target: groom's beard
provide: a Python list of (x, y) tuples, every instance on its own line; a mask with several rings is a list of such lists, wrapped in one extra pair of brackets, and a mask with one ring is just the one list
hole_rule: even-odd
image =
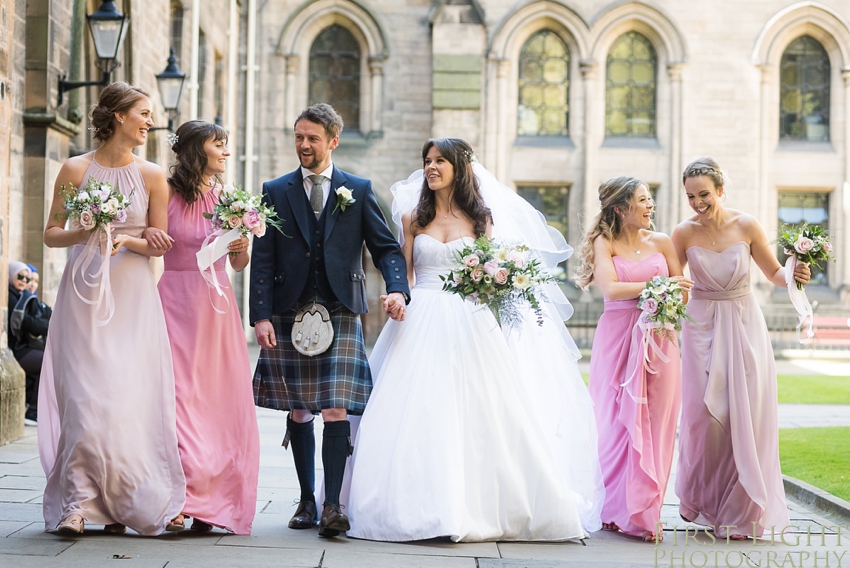
[(306, 169), (311, 170), (319, 165), (319, 160), (315, 153), (311, 155), (300, 154), (300, 158), (302, 166)]

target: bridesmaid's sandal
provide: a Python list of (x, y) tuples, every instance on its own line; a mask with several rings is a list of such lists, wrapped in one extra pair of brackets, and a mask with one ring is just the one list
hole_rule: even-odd
[(182, 512), (169, 522), (165, 530), (169, 532), (177, 532), (181, 531), (185, 529), (184, 516)]
[(620, 529), (618, 525), (615, 523), (612, 522), (608, 523), (602, 523), (602, 529), (608, 531), (619, 531)]
[(203, 533), (211, 531), (213, 527), (212, 525), (195, 518), (191, 526), (190, 530), (194, 532)]
[(654, 534), (649, 531), (643, 531), (642, 538), (643, 542), (647, 543), (658, 544), (662, 542), (664, 537), (663, 533)]
[(126, 531), (126, 526), (120, 523), (115, 523), (113, 524), (109, 524), (104, 526), (104, 532), (108, 534), (124, 534)]
[(735, 534), (731, 534), (733, 535), (728, 535), (729, 540), (736, 541), (742, 541), (749, 540), (750, 537), (746, 536), (748, 535)]
[(82, 516), (78, 514), (72, 514), (65, 518), (57, 527), (59, 534), (67, 536), (73, 536), (81, 534), (84, 532), (84, 520)]

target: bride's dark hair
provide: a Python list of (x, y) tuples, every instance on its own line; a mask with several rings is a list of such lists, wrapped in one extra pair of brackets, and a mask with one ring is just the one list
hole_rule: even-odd
[[(423, 147), (422, 152), (423, 165), (431, 148), (436, 147), (440, 153), (454, 168), (454, 178), (450, 192), (450, 200), (473, 221), (476, 236), (485, 235), (488, 221), (492, 223), (492, 215), (490, 210), (485, 204), (480, 192), (478, 181), (472, 170), (473, 149), (465, 140), (454, 138), (428, 139)], [(436, 217), (436, 202), (435, 193), (429, 188), (426, 177), (423, 184), (413, 220), (421, 229), (427, 227)]]

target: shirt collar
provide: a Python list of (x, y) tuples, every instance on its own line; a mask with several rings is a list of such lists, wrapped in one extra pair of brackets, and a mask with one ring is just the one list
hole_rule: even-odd
[[(333, 162), (323, 171), (319, 174), (331, 181), (334, 168)], [(314, 175), (313, 172), (301, 166), (302, 179), (307, 180), (309, 176)]]

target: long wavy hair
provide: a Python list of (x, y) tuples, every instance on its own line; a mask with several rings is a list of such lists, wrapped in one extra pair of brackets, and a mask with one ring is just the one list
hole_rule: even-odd
[(636, 191), (641, 185), (646, 186), (641, 180), (631, 177), (624, 176), (607, 180), (599, 187), (598, 192), (601, 210), (584, 233), (578, 247), (578, 263), (575, 270), (576, 284), (581, 288), (586, 290), (593, 281), (593, 274), (595, 258), (593, 245), (596, 239), (601, 236), (610, 241), (615, 240), (620, 234), (622, 230), (622, 220), (617, 212), (631, 211), (633, 207), (632, 200)]
[[(207, 163), (207, 157), (204, 145), (210, 139), (227, 141), (228, 137), (227, 131), (221, 126), (202, 120), (191, 120), (182, 124), (176, 131), (177, 140), (172, 146), (172, 150), (176, 155), (177, 161), (169, 169), (170, 175), (168, 181), (179, 195), (188, 203), (194, 203), (203, 193), (200, 187), (209, 185), (210, 179), (205, 174)], [(224, 185), (221, 176), (217, 174), (213, 177), (215, 184)]]
[[(492, 223), (492, 215), (490, 210), (485, 204), (480, 192), (478, 181), (472, 169), (473, 148), (464, 140), (453, 137), (427, 140), (422, 149), (423, 166), (428, 153), (432, 147), (436, 147), (442, 156), (454, 167), (454, 178), (450, 191), (450, 201), (473, 221), (475, 234), (480, 237), (485, 234), (488, 221)], [(430, 189), (425, 178), (413, 220), (419, 227), (425, 229), (436, 217), (436, 201), (435, 192)]]

